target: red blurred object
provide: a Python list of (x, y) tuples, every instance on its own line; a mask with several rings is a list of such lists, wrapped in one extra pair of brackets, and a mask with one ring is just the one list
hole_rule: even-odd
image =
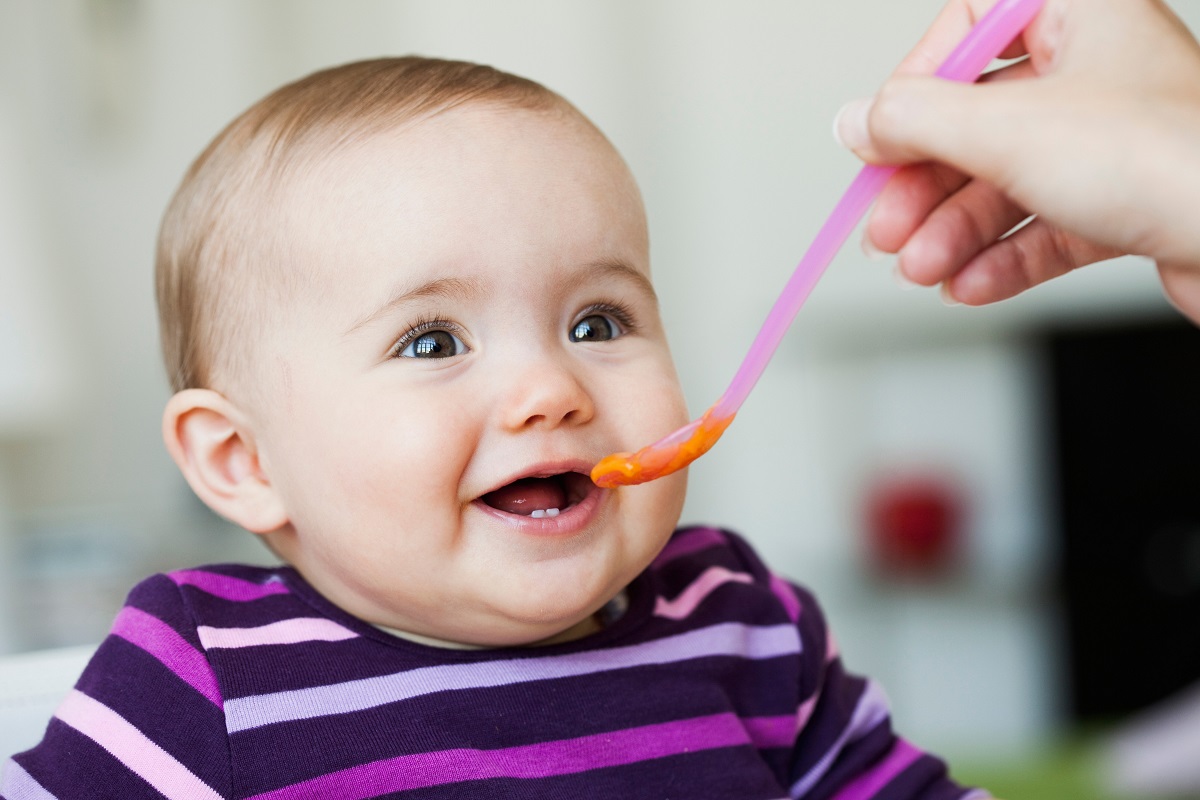
[(885, 576), (900, 578), (930, 578), (942, 576), (954, 566), (962, 543), (963, 503), (961, 491), (951, 480), (928, 476), (892, 476), (876, 482), (868, 491), (866, 500), (868, 556), (874, 568)]

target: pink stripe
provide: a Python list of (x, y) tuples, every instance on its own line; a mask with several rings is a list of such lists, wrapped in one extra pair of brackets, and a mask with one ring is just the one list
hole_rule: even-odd
[(107, 751), (128, 769), (171, 800), (221, 800), (220, 795), (178, 761), (113, 710), (77, 690), (72, 690), (56, 711), (55, 716), (63, 722), (91, 739)]
[(179, 570), (168, 575), (179, 586), (190, 585), (207, 593), (227, 600), (244, 602), (256, 600), (273, 595), (290, 593), (288, 589), (281, 581), (273, 580), (262, 584), (202, 570)]
[(847, 742), (857, 741), (888, 718), (888, 709), (886, 697), (880, 687), (874, 681), (868, 680), (858, 700), (848, 723), (820, 759), (802, 776), (791, 786), (791, 794), (796, 797), (805, 796), (827, 772)]
[(806, 726), (815, 708), (816, 703), (820, 695), (819, 691), (799, 705), (795, 718), (797, 733)]
[(222, 707), (222, 699), (213, 671), (205, 656), (194, 648), (178, 633), (163, 621), (144, 611), (127, 605), (118, 614), (112, 629), (113, 634), (137, 646), (158, 660), (177, 676), (218, 707)]
[(727, 540), (724, 534), (713, 528), (698, 528), (679, 534), (672, 538), (652, 563), (656, 567), (660, 567), (680, 557), (712, 547), (725, 544)]
[(493, 778), (541, 778), (639, 762), (685, 753), (750, 744), (745, 730), (735, 714), (720, 714), (576, 738), (496, 750), (454, 749), (399, 757), (347, 769), (255, 796), (252, 800), (289, 800), (314, 797), (337, 797), (343, 800), (359, 800), (384, 794), (460, 782)]
[(724, 584), (733, 582), (743, 584), (753, 583), (753, 577), (745, 573), (733, 572), (723, 567), (713, 566), (704, 571), (697, 579), (690, 584), (672, 601), (660, 596), (657, 600), (654, 615), (675, 620), (686, 618), (713, 591)]
[(890, 752), (884, 759), (873, 766), (870, 770), (859, 775), (834, 795), (832, 800), (869, 800), (877, 795), (879, 791), (923, 754), (904, 740), (898, 739)]
[(218, 648), (236, 648), (267, 645), (280, 645), (314, 641), (341, 641), (354, 638), (358, 635), (331, 620), (320, 618), (295, 618), (252, 628), (215, 628), (201, 625), (197, 630), (200, 640), (206, 650)]
[(743, 718), (743, 723), (753, 743), (759, 748), (790, 747), (794, 744), (799, 733), (807, 723), (814, 709), (819, 695), (815, 694), (807, 700), (801, 703), (794, 714), (766, 717), (751, 717)]
[(772, 591), (781, 602), (790, 620), (794, 623), (798, 621), (802, 610), (799, 600), (790, 585), (782, 578), (773, 574), (770, 580), (770, 586)]
[(796, 714), (770, 717), (752, 717), (742, 719), (743, 723), (751, 740), (756, 747), (763, 749), (769, 748), (788, 747), (793, 745), (797, 736)]

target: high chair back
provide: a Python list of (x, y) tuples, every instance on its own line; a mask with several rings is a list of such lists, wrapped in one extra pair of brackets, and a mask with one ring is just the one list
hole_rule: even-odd
[(95, 649), (95, 644), (0, 657), (0, 764), (16, 753), (30, 748), (39, 742), (55, 709), (77, 680)]

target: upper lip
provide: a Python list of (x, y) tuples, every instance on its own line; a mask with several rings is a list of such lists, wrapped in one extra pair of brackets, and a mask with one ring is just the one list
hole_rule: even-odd
[(572, 458), (543, 461), (523, 468), (509, 475), (478, 495), (482, 497), (487, 495), (519, 480), (527, 478), (544, 478), (571, 472), (589, 475), (596, 462)]

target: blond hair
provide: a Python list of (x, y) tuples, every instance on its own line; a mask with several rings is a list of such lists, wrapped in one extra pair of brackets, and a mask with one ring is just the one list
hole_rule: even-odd
[(283, 246), (262, 214), (285, 187), (289, 176), (340, 147), (463, 104), (481, 102), (534, 110), (563, 110), (579, 114), (564, 99), (538, 83), (482, 65), (412, 56), (361, 61), (320, 71), (273, 91), (230, 123), (191, 164), (163, 217), (156, 254), (156, 289), (163, 356), (172, 389), (215, 388), (226, 392), (249, 369), (253, 342), (262, 332), (267, 298), (284, 295), (302, 279), (281, 255)]

